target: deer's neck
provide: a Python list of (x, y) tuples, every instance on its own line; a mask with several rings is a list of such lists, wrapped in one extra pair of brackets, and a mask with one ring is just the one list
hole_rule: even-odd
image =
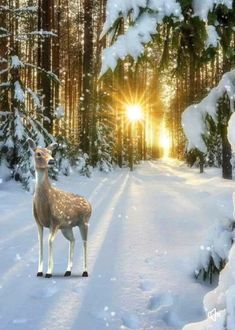
[(36, 169), (36, 190), (41, 189), (39, 190), (44, 189), (48, 189), (50, 187), (50, 183), (48, 177), (48, 170), (46, 169), (44, 170), (40, 169)]

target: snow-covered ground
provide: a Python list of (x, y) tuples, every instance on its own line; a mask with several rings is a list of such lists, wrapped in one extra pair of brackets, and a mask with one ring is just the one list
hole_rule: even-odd
[(76, 230), (76, 249), (73, 276), (69, 278), (63, 278), (67, 263), (68, 243), (59, 233), (54, 244), (54, 259), (55, 263), (54, 276), (50, 279), (36, 278), (38, 249), (37, 232), (31, 210), (32, 196), (14, 182), (0, 183), (0, 209), (1, 213), (0, 248), (0, 329), (36, 329), (58, 330), (63, 329), (95, 330), (112, 329), (131, 329), (178, 330), (188, 323), (205, 319), (202, 302), (204, 296), (212, 287), (196, 281), (193, 276), (200, 246), (208, 235), (209, 228), (218, 220), (232, 217), (233, 210), (232, 197), (234, 182), (221, 179), (218, 170), (207, 169), (205, 174), (199, 174), (197, 170), (189, 169), (184, 165), (172, 160), (163, 160), (156, 162), (146, 162), (137, 167), (132, 174), (127, 169), (117, 170), (108, 175), (97, 173), (90, 179), (73, 174), (69, 177), (63, 177), (56, 183), (58, 187), (84, 195), (90, 200), (93, 206), (93, 213), (90, 224), (89, 247), (89, 278), (82, 278), (82, 245), (78, 230)]

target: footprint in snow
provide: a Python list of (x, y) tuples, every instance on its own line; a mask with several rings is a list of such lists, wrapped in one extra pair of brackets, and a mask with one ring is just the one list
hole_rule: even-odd
[(155, 285), (154, 281), (147, 279), (142, 279), (141, 281), (140, 279), (139, 288), (143, 291), (151, 291), (154, 287)]
[(172, 306), (174, 302), (173, 297), (171, 293), (157, 293), (151, 297), (148, 303), (148, 309), (151, 310), (161, 311), (166, 310), (166, 311)]
[(55, 286), (48, 286), (48, 287), (41, 289), (35, 290), (35, 291), (31, 296), (34, 298), (40, 299), (41, 298), (49, 298), (55, 295), (58, 291), (57, 287)]
[(140, 327), (140, 322), (139, 317), (135, 314), (130, 313), (126, 313), (126, 314), (122, 316), (122, 327), (120, 327), (124, 329), (125, 327), (131, 329), (139, 329)]
[(159, 293), (152, 296), (149, 300), (147, 308), (151, 311), (154, 311), (154, 317), (156, 326), (159, 322), (163, 322), (168, 328), (168, 326), (173, 327), (178, 327), (182, 328), (183, 325), (179, 318), (176, 309), (174, 308), (178, 306), (175, 303), (174, 298), (171, 293), (167, 292), (169, 293)]
[(27, 319), (23, 318), (18, 318), (20, 319), (15, 319), (11, 322), (14, 324), (23, 324), (27, 322)]
[(73, 288), (73, 292), (80, 295), (82, 293), (85, 286), (85, 282), (84, 284), (81, 284)]

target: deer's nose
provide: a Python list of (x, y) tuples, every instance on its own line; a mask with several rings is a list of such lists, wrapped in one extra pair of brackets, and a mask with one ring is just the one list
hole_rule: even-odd
[(55, 165), (55, 160), (54, 159), (50, 159), (48, 162), (48, 165), (52, 165), (51, 166)]

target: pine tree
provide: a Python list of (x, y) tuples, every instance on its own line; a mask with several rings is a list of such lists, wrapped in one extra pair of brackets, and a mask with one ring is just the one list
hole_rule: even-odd
[[(28, 148), (27, 139), (31, 138), (39, 145), (43, 147), (54, 141), (53, 135), (52, 137), (43, 126), (44, 117), (42, 99), (36, 92), (32, 90), (31, 86), (27, 86), (27, 82), (24, 73), (26, 69), (39, 70), (43, 74), (47, 76), (47, 78), (58, 82), (56, 76), (51, 73), (37, 67), (33, 64), (23, 62), (19, 57), (20, 49), (20, 39), (18, 35), (19, 31), (13, 29), (16, 24), (9, 24), (7, 32), (10, 37), (12, 50), (7, 59), (7, 64), (8, 80), (1, 83), (0, 87), (6, 94), (9, 101), (9, 111), (1, 112), (0, 137), (1, 163), (10, 168), (12, 177), (22, 182), (26, 189), (32, 191), (33, 187), (32, 183), (34, 170), (33, 167), (32, 151)], [(26, 17), (37, 13), (37, 8), (33, 7), (24, 7), (20, 8), (10, 7), (8, 10), (14, 22), (15, 15)], [(27, 99), (31, 100), (30, 104)]]

